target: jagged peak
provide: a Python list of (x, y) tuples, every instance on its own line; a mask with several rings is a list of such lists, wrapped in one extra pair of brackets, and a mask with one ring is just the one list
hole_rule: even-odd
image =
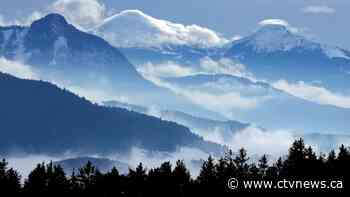
[(53, 13), (49, 14), (42, 18), (34, 22), (33, 21), (33, 25), (35, 23), (53, 24), (62, 25), (68, 25), (67, 21), (66, 20), (62, 15), (56, 13)]
[(47, 32), (53, 33), (57, 35), (61, 35), (69, 26), (69, 25), (66, 19), (62, 15), (55, 13), (51, 13), (40, 19), (36, 21), (34, 21), (30, 27), (32, 30), (36, 30), (35, 29), (40, 32), (44, 31)]

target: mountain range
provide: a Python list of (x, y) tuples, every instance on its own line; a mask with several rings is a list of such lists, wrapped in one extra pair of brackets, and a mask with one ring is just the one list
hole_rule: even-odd
[[(147, 105), (156, 104), (162, 106), (166, 106), (170, 108), (179, 108), (186, 110), (201, 112), (201, 109), (192, 104), (168, 90), (157, 86), (145, 79), (137, 72), (135, 68), (121, 52), (118, 48), (114, 47), (102, 38), (79, 30), (67, 22), (64, 17), (58, 14), (48, 14), (48, 15), (34, 22), (28, 27), (16, 26), (0, 27), (0, 56), (10, 60), (23, 62), (31, 67), (40, 77), (40, 79), (57, 83), (63, 87), (80, 91), (83, 96), (94, 98), (96, 93), (100, 97), (114, 97), (127, 99), (128, 101)], [(209, 113), (206, 110), (202, 113)]]
[[(348, 73), (350, 70), (350, 51), (344, 49), (323, 44), (303, 36), (303, 34), (286, 24), (280, 23), (260, 23), (258, 30), (251, 34), (239, 39), (227, 39), (223, 37), (218, 33), (208, 29), (202, 28), (195, 33), (200, 32), (204, 35), (198, 38), (196, 34), (189, 36), (183, 32), (190, 31), (190, 27), (164, 20), (156, 19), (137, 10), (130, 10), (122, 12), (107, 19), (99, 26), (95, 28), (94, 33), (106, 39), (113, 45), (119, 47), (132, 63), (137, 66), (141, 66), (148, 63), (159, 64), (169, 62), (175, 63), (187, 67), (198, 67), (202, 58), (209, 57), (215, 60), (219, 60), (223, 58), (227, 58), (243, 64), (252, 73), (259, 79), (267, 80), (272, 82), (282, 79), (292, 82), (303, 81), (308, 83), (321, 82), (322, 86), (330, 90), (346, 94), (350, 94), (350, 91), (347, 86), (349, 79)], [(129, 24), (128, 29), (120, 28), (125, 24)], [(133, 32), (131, 35), (125, 32)]]
[(21, 152), (36, 154), (62, 154), (66, 152), (93, 154), (107, 154), (119, 152), (124, 152), (135, 146), (152, 151), (175, 151), (177, 147), (186, 146), (214, 152), (220, 150), (220, 146), (212, 143), (206, 142), (200, 137), (194, 134), (187, 128), (172, 122), (164, 121), (157, 118), (144, 115), (119, 108), (113, 108), (101, 107), (47, 82), (21, 79), (5, 74), (0, 73), (0, 78), (1, 100), (0, 107), (1, 131), (2, 137), (0, 141), (0, 149), (2, 153)]
[[(224, 145), (228, 145), (223, 143), (224, 139), (232, 139), (233, 135), (251, 126), (250, 124), (240, 122), (232, 120), (219, 120), (202, 117), (199, 117), (179, 111), (175, 111), (163, 109), (154, 109), (141, 106), (124, 103), (116, 101), (107, 101), (102, 103), (106, 106), (117, 107), (144, 114), (157, 117), (163, 120), (175, 122), (185, 126), (189, 128), (193, 132), (202, 137), (206, 140)], [(221, 139), (212, 139), (216, 137)]]
[(284, 79), (293, 82), (302, 81), (310, 83), (319, 81), (323, 87), (338, 92), (349, 93), (348, 85), (350, 77), (347, 73), (350, 68), (350, 52), (344, 49), (325, 45), (308, 39), (291, 31), (288, 27), (281, 25), (268, 25), (262, 27), (255, 33), (242, 39), (233, 42), (223, 56), (235, 59), (248, 66), (246, 67), (259, 78), (266, 79), (270, 81), (275, 81), (280, 79)]
[[(162, 119), (179, 123), (191, 129), (191, 131), (201, 136), (205, 139), (209, 141), (218, 143), (229, 147), (234, 145), (231, 140), (236, 136), (248, 131), (250, 129), (255, 129), (260, 131), (265, 134), (269, 133), (273, 133), (273, 131), (260, 127), (257, 125), (253, 125), (232, 120), (214, 120), (207, 118), (198, 117), (178, 111), (162, 110), (151, 109), (146, 107), (129, 104), (116, 101), (107, 101), (102, 103), (105, 105), (122, 108), (132, 111), (157, 117)], [(289, 133), (291, 138), (297, 139), (301, 137), (304, 139), (306, 144), (312, 145), (320, 152), (328, 152), (335, 149), (342, 144), (348, 144), (350, 139), (350, 135), (344, 134), (311, 133), (305, 133), (293, 131), (283, 131), (287, 136)]]
[[(308, 38), (287, 24), (279, 23), (261, 23), (258, 29), (250, 35), (234, 40), (227, 39), (220, 37), (218, 33), (211, 37), (206, 34), (210, 38), (218, 38), (216, 43), (203, 45), (189, 41), (182, 31), (176, 28), (182, 25), (167, 21), (153, 18), (139, 11), (131, 10), (122, 12), (109, 18), (94, 30), (95, 34), (105, 38), (113, 45), (118, 47), (139, 70), (146, 71), (144, 76), (149, 79), (147, 75), (160, 74), (152, 77), (154, 78), (164, 73), (174, 74), (173, 79), (166, 79), (165, 87), (171, 89), (177, 94), (181, 94), (210, 111), (215, 111), (231, 119), (252, 123), (273, 129), (284, 129), (308, 132), (333, 132), (346, 133), (350, 130), (346, 123), (346, 117), (349, 112), (348, 107), (349, 84), (350, 54), (348, 50), (323, 44)], [(119, 26), (127, 23), (133, 24), (127, 28), (132, 32), (143, 32), (134, 40), (132, 34), (125, 35), (126, 30)], [(281, 81), (292, 87), (276, 86), (276, 83)], [(171, 34), (173, 29), (180, 33)], [(168, 39), (158, 39), (166, 35)], [(155, 42), (147, 42), (153, 39), (157, 39)], [(123, 43), (120, 37), (126, 38)], [(143, 35), (151, 39), (144, 39)], [(306, 118), (303, 114), (310, 114)], [(230, 107), (236, 102), (234, 108)], [(189, 26), (183, 26), (184, 30)], [(219, 101), (208, 101), (215, 99)]]
[[(222, 74), (215, 75), (196, 75), (184, 77), (170, 78), (163, 79), (166, 83), (171, 84), (170, 87), (184, 90), (187, 96), (195, 101), (200, 96), (205, 97), (209, 96), (214, 99), (220, 99), (217, 103), (211, 104), (209, 103), (205, 105), (209, 109), (213, 110), (217, 109), (228, 116), (232, 119), (256, 124), (268, 129), (277, 130), (283, 129), (297, 132), (312, 133), (316, 132), (325, 133), (348, 133), (350, 129), (346, 124), (346, 117), (349, 116), (350, 110), (329, 105), (320, 105), (294, 96), (275, 88), (268, 83), (260, 82), (255, 82), (245, 78)], [(191, 93), (198, 92), (192, 97)], [(234, 103), (233, 99), (236, 99), (237, 105)], [(241, 107), (246, 104), (248, 107)], [(232, 99), (232, 104), (229, 100)]]
[[(0, 119), (5, 120), (2, 128), (5, 138), (12, 140), (0, 142), (0, 151), (5, 152), (24, 150), (30, 153), (49, 153), (58, 154), (67, 151), (88, 153), (107, 154), (116, 151), (126, 151), (135, 145), (153, 151), (175, 151), (177, 147), (188, 146), (208, 152), (221, 152), (222, 146), (205, 140), (219, 130), (221, 136), (228, 137), (253, 125), (270, 130), (286, 130), (307, 135), (317, 133), (323, 136), (325, 133), (346, 134), (350, 131), (347, 121), (350, 112), (350, 108), (329, 103), (316, 102), (314, 98), (308, 99), (276, 86), (276, 82), (311, 84), (328, 92), (335, 92), (346, 96), (349, 92), (347, 85), (349, 81), (350, 52), (341, 48), (324, 45), (306, 38), (286, 25), (280, 24), (264, 24), (255, 33), (239, 39), (226, 39), (218, 33), (209, 29), (194, 25), (187, 26), (151, 17), (137, 10), (129, 10), (107, 18), (104, 22), (88, 32), (83, 32), (67, 22), (65, 18), (58, 14), (50, 14), (34, 22), (29, 26), (16, 26), (0, 27), (0, 57), (26, 64), (45, 81), (24, 80), (5, 74), (0, 74), (0, 83), (3, 101), (0, 105)], [(102, 103), (108, 107), (98, 105), (78, 96), (86, 96), (86, 92), (94, 94), (95, 90), (105, 93), (103, 100), (122, 100), (123, 102), (112, 101)], [(82, 90), (72, 93), (72, 88)], [(172, 75), (162, 76), (162, 72)]]

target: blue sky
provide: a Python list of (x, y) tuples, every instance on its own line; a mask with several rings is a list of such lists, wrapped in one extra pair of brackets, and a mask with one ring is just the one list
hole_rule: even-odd
[[(228, 37), (231, 37), (238, 34), (243, 36), (249, 34), (257, 28), (257, 23), (262, 20), (268, 18), (277, 18), (286, 20), (293, 26), (303, 29), (305, 33), (322, 42), (343, 47), (350, 49), (350, 28), (348, 24), (350, 4), (350, 0), (246, 0), (217, 0), (213, 1), (205, 0), (178, 0), (174, 1), (156, 0), (100, 0), (105, 6), (108, 14), (115, 13), (127, 9), (137, 9), (141, 10), (147, 14), (157, 18), (164, 19), (179, 23), (188, 24), (195, 24), (207, 27), (223, 34)], [(4, 20), (12, 20), (25, 17), (36, 11), (45, 9), (57, 0), (1, 0), (0, 14)], [(72, 1), (70, 0), (60, 0), (63, 1)], [(86, 2), (91, 0), (82, 0)]]

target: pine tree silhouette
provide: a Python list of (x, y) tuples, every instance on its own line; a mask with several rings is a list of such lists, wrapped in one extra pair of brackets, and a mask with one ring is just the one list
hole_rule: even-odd
[[(342, 180), (346, 188), (349, 177), (350, 155), (350, 150), (343, 145), (339, 147), (338, 154), (334, 151), (330, 151), (328, 155), (321, 154), (316, 154), (310, 146), (306, 147), (304, 143), (303, 139), (297, 139), (291, 146), (284, 160), (281, 157), (270, 166), (267, 155), (264, 155), (256, 162), (249, 163), (249, 158), (246, 150), (242, 148), (236, 154), (231, 150), (227, 151), (223, 157), (215, 159), (210, 155), (203, 163), (197, 178), (192, 179), (189, 170), (187, 169), (183, 160), (178, 160), (173, 169), (171, 162), (163, 162), (160, 166), (147, 171), (141, 162), (135, 169), (129, 169), (129, 173), (125, 175), (120, 175), (118, 170), (114, 167), (106, 173), (101, 173), (90, 161), (76, 172), (74, 169), (70, 177), (67, 177), (62, 167), (51, 162), (46, 165), (43, 163), (37, 165), (30, 173), (26, 179), (23, 188), (20, 183), (21, 177), (13, 168), (8, 169), (8, 163), (4, 160), (0, 161), (0, 187), (2, 194), (10, 194), (10, 196), (95, 196), (137, 197), (150, 196), (156, 197), (161, 196), (179, 197), (184, 196), (232, 196), (234, 192), (265, 191), (277, 191), (277, 189), (268, 190), (264, 189), (260, 190), (256, 189), (246, 190), (240, 187), (235, 190), (228, 189), (227, 182), (230, 178), (235, 178), (241, 181), (246, 180), (314, 180)], [(307, 192), (307, 189), (301, 189), (297, 191)], [(339, 192), (346, 191), (347, 188), (338, 190)]]
[(0, 190), (2, 194), (7, 194), (11, 196), (18, 196), (21, 189), (20, 180), (21, 178), (17, 171), (16, 172), (13, 168), (7, 169), (7, 166), (8, 164), (4, 158), (1, 162), (0, 160)]

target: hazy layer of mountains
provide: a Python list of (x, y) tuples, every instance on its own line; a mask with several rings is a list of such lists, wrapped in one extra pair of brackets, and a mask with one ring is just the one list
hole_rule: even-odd
[[(191, 129), (192, 131), (208, 140), (215, 141), (215, 137), (219, 136), (221, 138), (219, 143), (225, 143), (225, 138), (227, 143), (224, 145), (232, 146), (230, 140), (237, 134), (245, 132), (245, 129), (249, 129), (251, 127), (258, 127), (257, 129), (267, 133), (272, 131), (270, 131), (257, 125), (251, 125), (246, 123), (242, 123), (237, 121), (227, 120), (224, 121), (198, 117), (178, 111), (163, 110), (155, 109), (151, 109), (146, 107), (129, 104), (116, 101), (106, 101), (103, 105), (109, 106), (123, 108), (128, 110), (145, 114), (161, 118), (161, 119), (176, 122), (181, 124)], [(290, 136), (296, 139), (301, 137), (304, 138), (306, 143), (313, 146), (317, 148), (318, 151), (327, 152), (330, 150), (334, 149), (341, 144), (348, 144), (350, 141), (350, 135), (340, 134), (312, 133), (308, 133), (292, 132)]]
[(211, 137), (215, 132), (222, 137), (228, 139), (232, 138), (235, 133), (243, 130), (250, 126), (250, 124), (240, 122), (231, 120), (214, 120), (208, 118), (198, 117), (179, 111), (165, 110), (148, 108), (146, 107), (129, 104), (116, 101), (106, 101), (103, 105), (109, 106), (123, 108), (128, 110), (145, 114), (161, 118), (161, 119), (178, 123), (187, 127), (193, 132), (199, 135), (204, 137), (204, 139), (210, 140)]
[[(186, 100), (178, 96), (169, 90), (157, 86), (145, 79), (137, 72), (135, 68), (118, 49), (112, 46), (106, 41), (99, 37), (79, 30), (67, 22), (64, 17), (58, 14), (50, 14), (34, 22), (28, 27), (13, 26), (7, 27), (0, 27), (0, 56), (10, 60), (19, 61), (32, 66), (33, 70), (38, 73), (41, 79), (56, 82), (65, 87), (73, 87), (84, 92), (103, 92), (104, 96), (123, 98), (127, 99), (132, 102), (148, 105), (155, 103), (173, 108), (180, 108), (201, 112), (201, 108), (197, 107)], [(208, 112), (203, 110), (203, 114)]]
[(163, 80), (179, 88), (192, 92), (199, 91), (203, 94), (219, 96), (218, 95), (226, 96), (233, 92), (237, 93), (240, 98), (254, 103), (256, 100), (256, 105), (251, 108), (241, 108), (227, 104), (226, 108), (227, 112), (231, 112), (234, 119), (257, 124), (270, 129), (277, 129), (284, 128), (299, 132), (332, 132), (347, 133), (350, 129), (349, 125), (345, 124), (350, 114), (350, 109), (341, 108), (328, 105), (322, 105), (299, 98), (277, 89), (267, 83), (261, 82), (254, 82), (246, 78), (223, 74), (217, 74), (215, 75), (195, 75), (184, 77), (165, 78)]
[[(237, 40), (230, 41), (222, 38), (212, 39), (218, 42), (207, 45), (201, 44), (206, 42), (193, 42), (181, 33), (180, 25), (151, 17), (139, 11), (126, 11), (109, 18), (93, 32), (103, 37), (113, 45), (118, 47), (139, 70), (144, 71), (149, 75), (156, 74), (164, 75), (173, 74), (174, 79), (170, 81), (171, 89), (178, 94), (184, 95), (207, 110), (217, 112), (231, 119), (257, 124), (272, 129), (284, 129), (295, 130), (299, 132), (333, 132), (346, 133), (350, 131), (346, 121), (349, 111), (347, 103), (350, 91), (348, 87), (350, 80), (348, 73), (350, 69), (350, 51), (341, 48), (325, 45), (307, 38), (287, 25), (283, 24), (263, 24), (252, 34)], [(308, 99), (298, 94), (291, 94), (280, 89), (276, 90), (274, 84), (281, 80), (290, 84), (309, 84), (318, 91)], [(231, 98), (233, 93), (243, 105), (248, 105), (248, 107), (236, 107), (231, 109), (229, 101), (236, 102), (235, 98)], [(219, 107), (210, 103), (208, 98), (216, 100), (220, 104), (220, 98), (226, 102)], [(129, 30), (132, 34), (126, 34), (127, 30), (119, 27), (130, 22)], [(133, 35), (138, 32), (142, 32), (137, 38), (133, 39)], [(172, 30), (178, 30), (180, 35), (176, 33), (171, 34)], [(310, 92), (301, 88), (302, 94)], [(213, 82), (213, 78), (221, 78)], [(324, 99), (319, 103), (317, 99)], [(186, 77), (186, 86), (183, 82)], [(205, 98), (201, 99), (197, 94)], [(222, 74), (234, 76), (229, 77)], [(165, 87), (170, 87), (167, 83)]]
[[(311, 133), (348, 133), (350, 129), (347, 120), (350, 114), (350, 109), (317, 103), (290, 94), (274, 86), (272, 83), (280, 79), (295, 83), (299, 81), (310, 83), (317, 81), (327, 89), (347, 94), (350, 77), (347, 73), (350, 66), (350, 52), (341, 48), (327, 46), (304, 38), (283, 25), (267, 25), (262, 27), (252, 35), (233, 41), (214, 36), (211, 43), (206, 43), (198, 37), (192, 40), (177, 34), (176, 40), (168, 37), (172, 35), (171, 28), (180, 30), (186, 27), (157, 20), (137, 11), (130, 11), (110, 18), (91, 32), (82, 32), (69, 23), (59, 14), (50, 14), (26, 27), (16, 26), (0, 27), (0, 57), (13, 61), (19, 61), (26, 64), (46, 82), (20, 79), (6, 74), (0, 74), (1, 100), (0, 108), (1, 134), (5, 137), (0, 139), (0, 151), (6, 153), (20, 151), (57, 154), (67, 152), (107, 154), (116, 151), (127, 151), (133, 146), (156, 151), (175, 151), (177, 147), (188, 146), (207, 152), (219, 152), (223, 149), (220, 145), (202, 140), (218, 131), (223, 137), (228, 137), (252, 125), (257, 125), (268, 130), (284, 129), (298, 133), (304, 133), (310, 139), (326, 140), (325, 135)], [(97, 90), (108, 94), (107, 100), (122, 100), (136, 105), (113, 101), (104, 103), (107, 107), (100, 106), (54, 85), (56, 81), (60, 87), (75, 87), (92, 92)], [(145, 75), (139, 72), (147, 64), (152, 74), (168, 71), (166, 66), (171, 66), (172, 77)], [(169, 28), (169, 32), (162, 31), (164, 26)], [(340, 135), (334, 135), (334, 144)], [(214, 33), (206, 30), (210, 34)]]
[(206, 142), (200, 137), (194, 134), (187, 128), (172, 122), (164, 121), (157, 118), (133, 112), (119, 108), (115, 108), (101, 107), (47, 82), (19, 79), (6, 74), (0, 74), (1, 101), (0, 106), (1, 131), (2, 137), (0, 143), (0, 149), (2, 153), (7, 152), (7, 153), (19, 151), (29, 153), (42, 153), (59, 154), (68, 151), (75, 153), (104, 154), (126, 151), (135, 146), (148, 150), (161, 151), (175, 151), (177, 147), (185, 146), (197, 148), (209, 151), (218, 151), (221, 146)]
[[(300, 81), (308, 82), (321, 81), (323, 86), (332, 90), (349, 93), (348, 87), (349, 81), (348, 73), (350, 70), (350, 51), (341, 48), (325, 45), (307, 38), (302, 35), (298, 32), (284, 24), (268, 24), (261, 25), (257, 31), (247, 36), (237, 40), (231, 41), (227, 39), (213, 37), (214, 43), (204, 44), (198, 43), (207, 43), (199, 39), (195, 42), (187, 41), (185, 35), (180, 36), (171, 31), (180, 30), (180, 25), (151, 17), (139, 11), (125, 11), (110, 18), (95, 29), (95, 33), (103, 37), (115, 46), (119, 47), (128, 58), (132, 62), (137, 65), (145, 64), (149, 62), (157, 64), (171, 61), (186, 66), (197, 67), (203, 57), (209, 57), (215, 60), (223, 58), (228, 58), (244, 64), (257, 78), (271, 81), (283, 79), (293, 82)], [(126, 28), (121, 28), (125, 24), (131, 24)], [(133, 35), (140, 33), (137, 37)]]

